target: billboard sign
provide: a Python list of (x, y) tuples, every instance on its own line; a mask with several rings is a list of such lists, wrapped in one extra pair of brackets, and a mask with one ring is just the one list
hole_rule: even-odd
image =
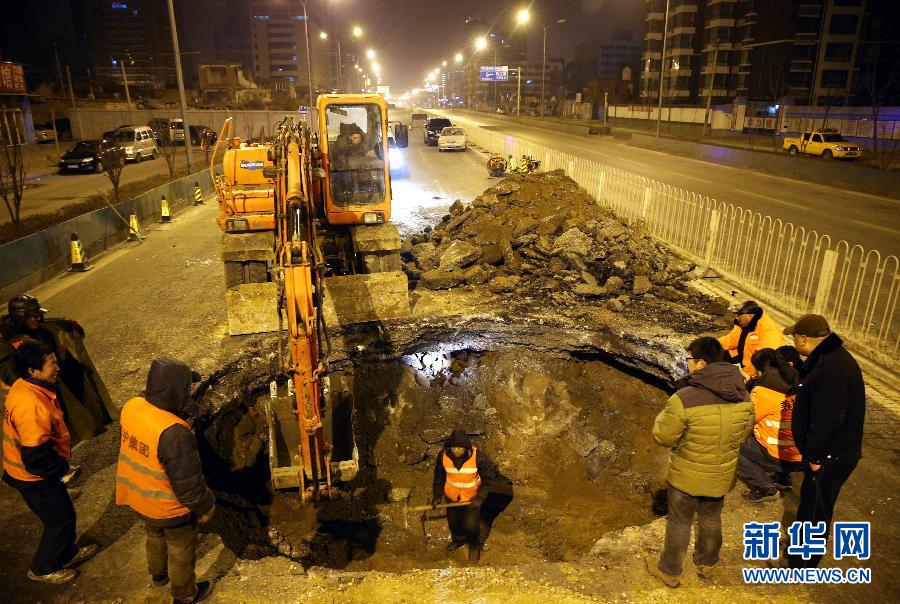
[(27, 92), (23, 68), (22, 64), (4, 62), (0, 62), (0, 93), (26, 94)]
[(509, 81), (509, 70), (508, 66), (492, 66), (480, 65), (480, 81)]

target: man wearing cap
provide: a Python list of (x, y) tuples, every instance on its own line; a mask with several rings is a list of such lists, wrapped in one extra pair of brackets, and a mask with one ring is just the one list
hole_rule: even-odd
[[(801, 377), (792, 418), (792, 431), (796, 445), (803, 457), (804, 475), (796, 521), (824, 522), (829, 530), (836, 501), (842, 487), (855, 468), (861, 456), (865, 408), (865, 390), (861, 370), (853, 357), (844, 347), (841, 338), (831, 331), (826, 318), (810, 313), (785, 330), (785, 334), (792, 336), (797, 351), (807, 358), (800, 371)], [(821, 555), (805, 561), (800, 556), (788, 558), (790, 567), (815, 567), (820, 563)]]
[(146, 550), (149, 573), (155, 586), (164, 586), (171, 580), (171, 591), (175, 602), (199, 602), (211, 592), (209, 581), (196, 582), (195, 569), (198, 523), (210, 521), (214, 510), (215, 498), (205, 482), (196, 440), (187, 421), (196, 414), (196, 406), (191, 397), (191, 384), (201, 378), (180, 360), (161, 358), (153, 361), (149, 371), (144, 396), (131, 399), (124, 406), (121, 413), (121, 436), (116, 478), (116, 504), (131, 507), (142, 520), (147, 534)]
[(784, 338), (780, 326), (753, 300), (743, 303), (736, 311), (735, 326), (727, 335), (720, 337), (719, 341), (733, 363), (740, 365), (746, 379), (754, 377), (757, 371), (752, 362), (753, 354), (758, 350), (766, 348), (777, 349), (784, 345)]
[(8, 314), (0, 318), (0, 390), (8, 389), (15, 377), (14, 360), (14, 351), (23, 341), (30, 340), (41, 342), (50, 347), (55, 353), (60, 369), (57, 385), (58, 400), (70, 432), (73, 446), (98, 435), (116, 418), (117, 412), (111, 398), (84, 345), (84, 329), (75, 321), (59, 318), (46, 318), (47, 311), (34, 296), (20, 295), (11, 299), (8, 304)]

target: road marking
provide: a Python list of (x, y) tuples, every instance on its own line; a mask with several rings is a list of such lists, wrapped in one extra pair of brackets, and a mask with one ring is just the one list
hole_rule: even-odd
[(709, 184), (714, 184), (713, 181), (708, 180), (692, 176), (685, 174), (678, 174), (676, 175), (680, 178), (685, 178), (698, 181)]
[(747, 195), (758, 197), (766, 200), (796, 208), (804, 210), (809, 210), (809, 207), (769, 196), (741, 189), (734, 189), (734, 192), (739, 193), (743, 193)]
[(868, 222), (856, 220), (851, 220), (853, 223), (865, 226), (870, 228), (887, 232), (895, 234), (900, 234), (900, 230), (892, 229), (891, 228), (873, 224)]

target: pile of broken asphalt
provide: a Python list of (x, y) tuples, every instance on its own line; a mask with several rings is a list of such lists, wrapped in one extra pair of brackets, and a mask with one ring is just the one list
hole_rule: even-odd
[[(474, 199), (469, 207), (457, 200), (437, 226), (405, 240), (402, 247), (403, 267), (412, 283), (431, 290), (443, 290), (462, 286), (486, 288), (495, 294), (518, 298), (538, 296), (546, 303), (560, 307), (582, 304), (603, 305), (608, 311), (621, 312), (633, 303), (662, 299), (695, 307), (699, 295), (688, 289), (687, 284), (693, 277), (693, 264), (675, 256), (661, 246), (639, 225), (627, 225), (604, 208), (561, 170), (551, 172), (509, 176)], [(708, 315), (722, 315), (727, 311), (723, 302), (706, 299), (701, 306)]]

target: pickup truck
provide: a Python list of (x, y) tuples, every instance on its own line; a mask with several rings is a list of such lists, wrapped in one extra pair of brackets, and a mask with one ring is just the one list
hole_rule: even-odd
[(784, 139), (783, 147), (789, 154), (794, 155), (804, 154), (820, 156), (826, 159), (844, 159), (853, 160), (862, 156), (862, 151), (859, 145), (844, 140), (836, 130), (827, 129), (804, 133), (798, 137), (789, 137)]

